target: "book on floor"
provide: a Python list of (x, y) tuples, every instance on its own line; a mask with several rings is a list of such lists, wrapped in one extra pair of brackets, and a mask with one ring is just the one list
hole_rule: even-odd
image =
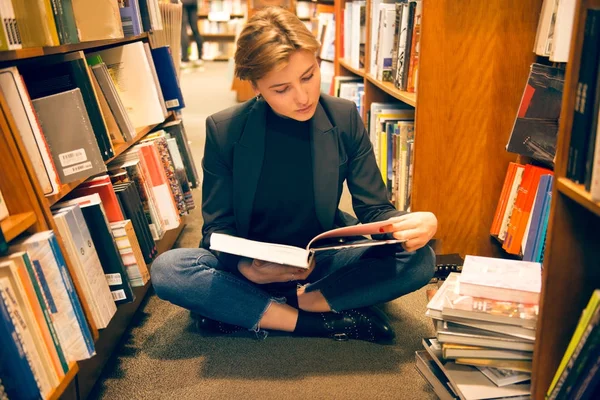
[[(275, 263), (288, 265), (301, 268), (309, 268), (314, 254), (317, 251), (334, 249), (364, 247), (400, 243), (404, 241), (393, 239), (378, 239), (356, 238), (365, 235), (372, 235), (381, 234), (380, 229), (394, 223), (400, 216), (388, 220), (339, 228), (324, 232), (314, 237), (305, 248), (279, 244), (256, 241), (219, 233), (212, 233), (210, 240), (210, 249), (227, 253)], [(337, 238), (336, 242), (329, 240)], [(347, 242), (347, 238), (353, 239)]]

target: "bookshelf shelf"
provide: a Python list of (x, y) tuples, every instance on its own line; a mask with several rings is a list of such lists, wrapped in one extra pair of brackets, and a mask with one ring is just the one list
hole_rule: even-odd
[(49, 207), (51, 207), (58, 202), (69, 193), (79, 185), (84, 182), (87, 178), (81, 179), (71, 183), (66, 184), (62, 184), (60, 188), (58, 193), (50, 196), (45, 196)]
[(136, 135), (132, 141), (121, 144), (115, 147), (114, 150), (115, 155), (104, 163), (108, 164), (109, 163), (135, 144), (154, 129), (166, 123), (174, 120), (174, 113), (170, 112), (167, 118), (161, 123), (145, 127), (137, 130)]
[(49, 47), (34, 47), (0, 52), (0, 62), (20, 60), (50, 55), (60, 54), (77, 51), (91, 49), (98, 49), (104, 47), (125, 44), (149, 38), (148, 35), (149, 34), (145, 33), (140, 35), (116, 39), (102, 40), (83, 42), (75, 44), (64, 45)]
[(34, 212), (25, 212), (9, 216), (0, 222), (1, 228), (7, 242), (13, 239), (19, 235), (24, 232), (32, 226), (38, 221)]
[(589, 192), (585, 190), (584, 185), (574, 183), (574, 182), (569, 179), (564, 177), (557, 178), (557, 190), (563, 194), (595, 214), (600, 217), (600, 202), (594, 202), (591, 198), (591, 196)]
[(365, 76), (365, 70), (363, 69), (358, 69), (354, 68), (348, 63), (343, 59), (339, 59), (339, 65), (343, 67), (345, 69), (358, 76), (363, 77)]
[[(162, 125), (163, 124), (174, 120), (174, 113), (170, 112), (168, 117), (162, 122), (158, 124), (145, 127), (137, 130), (134, 140), (115, 147), (115, 156), (104, 162), (107, 164), (113, 160), (139, 141), (142, 138), (154, 129)], [(57, 203), (57, 202), (63, 198), (79, 185), (83, 183), (88, 178), (86, 178), (74, 182), (62, 185), (57, 194), (45, 197), (50, 207)]]
[[(120, 305), (107, 328), (101, 331), (98, 340), (94, 343), (97, 351), (96, 356), (90, 359), (79, 362), (78, 384), (79, 398), (83, 399), (87, 398), (100, 375), (106, 363), (113, 353), (119, 343), (119, 340), (129, 325), (136, 312), (139, 308), (151, 286), (151, 280), (145, 286), (133, 288), (135, 298), (134, 302)], [(186, 220), (184, 216), (179, 227), (165, 232), (162, 239), (156, 243), (159, 255), (172, 248), (184, 228), (186, 224)]]
[(69, 371), (65, 375), (65, 376), (57, 388), (49, 395), (48, 400), (57, 400), (61, 398), (67, 388), (76, 376), (79, 370), (77, 363), (74, 362), (69, 365)]
[(366, 79), (373, 84), (391, 96), (392, 96), (398, 100), (410, 105), (416, 108), (417, 101), (417, 97), (416, 93), (411, 93), (397, 89), (391, 82), (385, 82), (378, 80), (370, 74), (366, 74)]

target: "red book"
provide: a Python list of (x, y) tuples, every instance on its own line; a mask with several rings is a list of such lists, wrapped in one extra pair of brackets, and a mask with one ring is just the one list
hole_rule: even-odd
[[(518, 255), (521, 250), (521, 244), (527, 225), (541, 176), (545, 174), (554, 174), (550, 169), (527, 165), (521, 186), (519, 187), (519, 191), (509, 226), (506, 239), (504, 243), (503, 247), (508, 253)], [(528, 171), (527, 167), (530, 167)]]
[(109, 177), (108, 175), (104, 175), (85, 182), (73, 190), (71, 198), (89, 195), (94, 193), (98, 193), (100, 197), (108, 219), (110, 223), (121, 221), (125, 219), (119, 202)]
[(515, 178), (516, 172), (517, 163), (511, 162), (508, 167), (503, 187), (495, 213), (493, 222), (490, 230), (490, 234), (496, 236), (499, 234), (502, 220), (506, 209), (508, 199), (514, 178)]

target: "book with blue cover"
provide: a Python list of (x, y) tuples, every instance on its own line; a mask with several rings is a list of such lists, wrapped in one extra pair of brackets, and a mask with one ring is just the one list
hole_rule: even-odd
[(138, 0), (123, 0), (119, 2), (120, 10), (119, 8), (120, 13), (124, 36), (127, 37), (140, 35), (144, 31), (141, 18)]
[(163, 46), (151, 50), (152, 56), (160, 85), (163, 95), (165, 101), (165, 105), (168, 110), (177, 110), (182, 109), (185, 105), (181, 89), (179, 83), (171, 51), (169, 46)]

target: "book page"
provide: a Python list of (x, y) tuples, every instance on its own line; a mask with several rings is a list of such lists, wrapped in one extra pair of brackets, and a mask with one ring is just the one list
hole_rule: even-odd
[(308, 268), (310, 254), (307, 250), (297, 247), (278, 244), (268, 243), (241, 238), (225, 234), (217, 233), (212, 233), (210, 240), (210, 249), (236, 255), (275, 263), (288, 265), (303, 268)]
[[(401, 217), (395, 217), (384, 221), (380, 221), (364, 224), (359, 224), (335, 229), (321, 233), (312, 239), (307, 246), (307, 249), (311, 249), (317, 247), (313, 245), (318, 241), (325, 239), (347, 237), (352, 237), (377, 234), (382, 234), (380, 229), (399, 221)], [(392, 240), (380, 241), (375, 240), (371, 242), (382, 242), (381, 244), (397, 243), (404, 242), (399, 240), (391, 239)], [(349, 243), (344, 245), (346, 247), (356, 247)], [(367, 245), (372, 245), (376, 243), (372, 243)]]

